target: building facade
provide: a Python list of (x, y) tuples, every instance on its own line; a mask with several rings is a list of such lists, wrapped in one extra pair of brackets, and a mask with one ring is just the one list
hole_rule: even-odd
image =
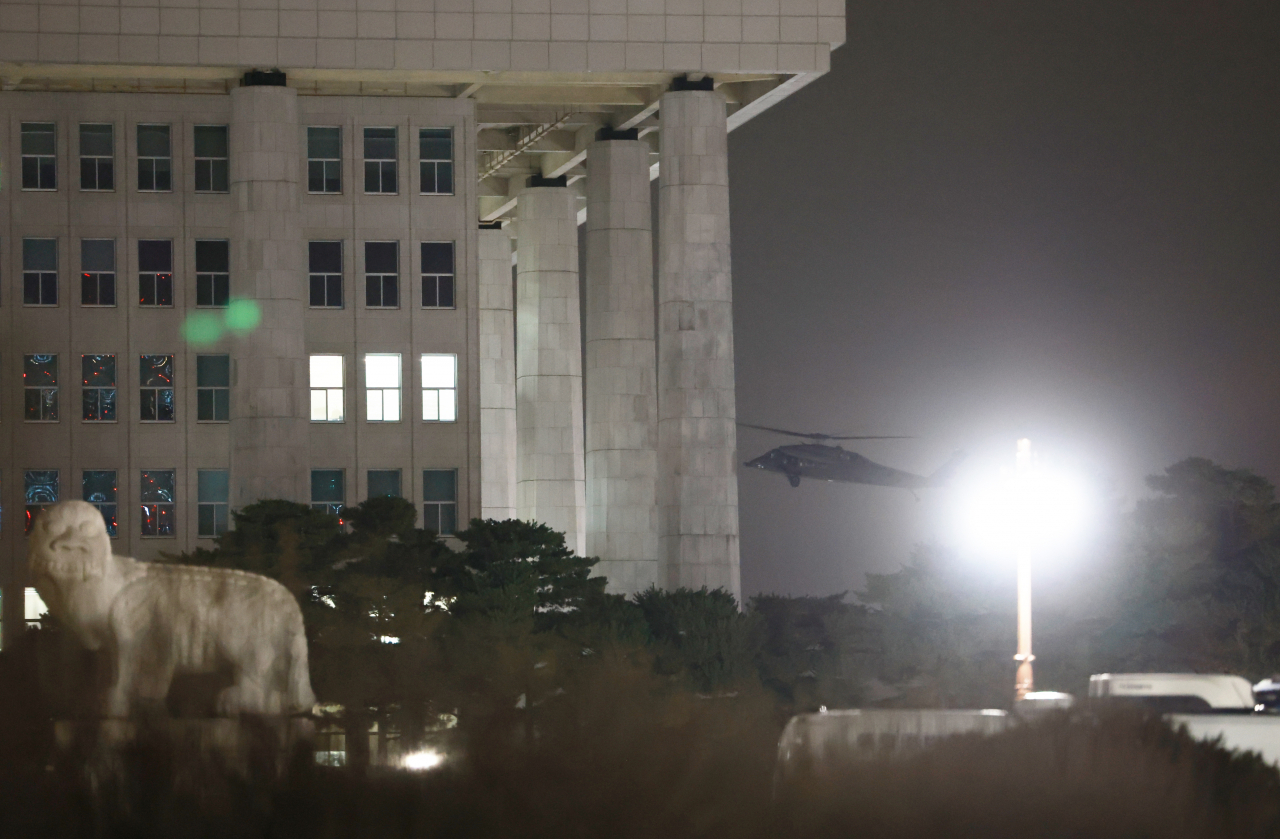
[[(8, 637), (26, 618), (25, 526), (44, 504), (75, 498), (98, 504), (114, 530), (116, 552), (150, 560), (211, 544), (237, 506), (275, 496), (331, 509), (386, 493), (412, 500), (424, 525), (447, 535), (473, 517), (538, 519), (564, 532), (574, 550), (599, 556), (613, 591), (670, 585), (739, 588), (727, 150), (727, 132), (821, 74), (844, 35), (844, 0), (202, 0), (147, 5), (0, 1), (0, 610)], [(658, 178), (658, 231), (653, 230), (650, 179)], [(586, 277), (579, 278), (579, 226), (584, 224)]]

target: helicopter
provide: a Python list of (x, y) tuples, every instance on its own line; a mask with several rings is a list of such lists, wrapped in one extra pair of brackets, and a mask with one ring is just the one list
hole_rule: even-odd
[(806, 439), (812, 442), (780, 446), (752, 460), (745, 462), (743, 466), (785, 474), (792, 487), (798, 487), (802, 478), (863, 484), (915, 490), (946, 486), (956, 469), (966, 456), (964, 452), (958, 452), (937, 470), (928, 476), (918, 475), (879, 464), (855, 452), (845, 450), (840, 445), (827, 445), (828, 441), (897, 439), (910, 439), (904, 436), (843, 436), (801, 432), (743, 423), (739, 426)]

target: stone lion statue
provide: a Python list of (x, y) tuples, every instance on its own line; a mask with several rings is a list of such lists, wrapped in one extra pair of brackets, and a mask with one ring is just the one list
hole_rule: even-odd
[(114, 682), (106, 695), (104, 712), (108, 718), (127, 718), (143, 704), (163, 704), (175, 674), (229, 673), (233, 682), (217, 695), (217, 714), (228, 716), (243, 714), (279, 715), (310, 712), (315, 700), (309, 681), (307, 644), (300, 609), (293, 595), (279, 583), (260, 575), (225, 569), (144, 562), (114, 555), (101, 513), (92, 505), (78, 500), (53, 504), (36, 518), (29, 539), (28, 566), (37, 590), (53, 616), (90, 650), (105, 649), (114, 666)]

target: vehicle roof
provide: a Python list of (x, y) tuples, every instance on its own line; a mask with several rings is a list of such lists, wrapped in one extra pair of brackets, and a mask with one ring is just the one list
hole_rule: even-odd
[(1251, 684), (1243, 677), (1225, 674), (1168, 673), (1105, 673), (1092, 675), (1090, 679), (1089, 696), (1094, 697), (1195, 696), (1204, 700), (1212, 708), (1252, 709), (1255, 703)]

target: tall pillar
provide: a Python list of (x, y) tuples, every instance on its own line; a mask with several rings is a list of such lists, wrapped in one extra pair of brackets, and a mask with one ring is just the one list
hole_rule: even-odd
[(509, 234), (501, 229), (482, 229), (479, 234), (480, 432), (481, 484), (481, 518), (503, 520), (516, 518), (517, 448), (515, 336), (511, 263), (512, 246)]
[(659, 552), (656, 500), (657, 460), (657, 422), (652, 239), (648, 144), (634, 139), (610, 139), (593, 142), (587, 149), (587, 185), (585, 330), (587, 555), (601, 557), (597, 570), (608, 578), (610, 592), (632, 594), (666, 582), (659, 575)]
[(683, 90), (666, 93), (660, 102), (661, 142), (659, 202), (658, 361), (659, 403), (660, 524), (668, 587), (722, 587), (740, 598), (734, 360), (732, 312), (726, 109), (723, 95), (711, 90)]
[(239, 507), (264, 498), (282, 498), (300, 502), (308, 501), (308, 411), (307, 370), (304, 339), (305, 273), (299, 200), (299, 136), (297, 96), (279, 77), (280, 86), (268, 84), (234, 88), (231, 93), (230, 155), (233, 210), (232, 296), (254, 301), (261, 310), (260, 324), (233, 343), (234, 368), (231, 405), (231, 504)]
[(578, 554), (585, 549), (584, 448), (576, 206), (573, 193), (565, 186), (534, 186), (519, 193), (517, 205), (516, 402), (518, 433), (517, 510), (519, 518), (544, 523), (565, 534), (568, 547)]

